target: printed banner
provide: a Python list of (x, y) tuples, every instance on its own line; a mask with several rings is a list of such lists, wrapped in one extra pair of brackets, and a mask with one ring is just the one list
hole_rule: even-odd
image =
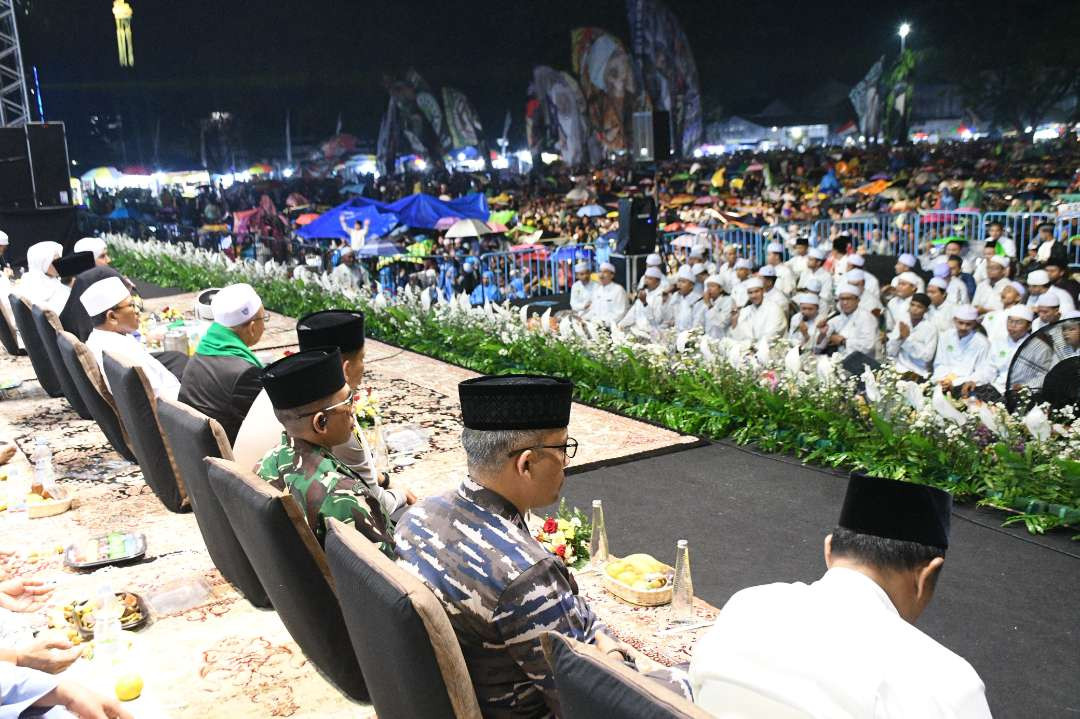
[(579, 28), (571, 31), (571, 57), (573, 70), (577, 75), (586, 104), (592, 133), (600, 143), (603, 151), (609, 153), (629, 150), (632, 115), (638, 103), (638, 88), (631, 59), (623, 44), (611, 34), (598, 28)]
[(880, 81), (883, 70), (884, 55), (870, 69), (867, 74), (849, 93), (849, 98), (858, 116), (860, 134), (868, 138), (876, 137), (880, 131), (882, 99), (880, 89)]

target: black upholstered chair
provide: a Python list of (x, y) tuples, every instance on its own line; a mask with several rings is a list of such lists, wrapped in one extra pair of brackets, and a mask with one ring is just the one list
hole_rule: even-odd
[(225, 579), (235, 586), (256, 607), (270, 607), (271, 603), (257, 575), (251, 565), (209, 483), (205, 458), (212, 457), (232, 460), (232, 450), (224, 431), (217, 421), (178, 401), (157, 398), (157, 415), (174, 458), (210, 557)]
[[(443, 607), (429, 588), (395, 564), (352, 527), (330, 518), (326, 542), (327, 561), (334, 580), (348, 632), (368, 686), (374, 708), (379, 716), (421, 719), (480, 719), (481, 715), (470, 677), (457, 639)], [(410, 667), (407, 673), (401, 671), (402, 666)]]
[(105, 384), (96, 360), (88, 348), (73, 335), (65, 331), (57, 333), (57, 345), (62, 359), (68, 372), (84, 403), (115, 451), (127, 461), (137, 462), (115, 406), (113, 397)]
[(13, 356), (21, 356), (26, 354), (25, 350), (19, 344), (16, 333), (16, 326), (10, 308), (6, 303), (0, 302), (0, 342), (7, 353)]
[[(307, 523), (303, 512), (291, 495), (277, 490), (268, 483), (230, 461), (207, 457), (209, 482), (238, 539), (284, 625), (305, 655), (319, 671), (349, 697), (364, 701), (369, 700), (368, 689), (352, 647), (323, 551)], [(416, 685), (413, 691), (426, 691), (424, 687)]]
[(189, 508), (186, 492), (169, 447), (163, 436), (156, 412), (156, 398), (142, 368), (129, 362), (126, 358), (105, 352), (103, 357), (105, 373), (121, 420), (147, 484), (168, 510), (178, 513)]
[(17, 295), (11, 294), (9, 300), (18, 331), (22, 337), (23, 343), (40, 385), (50, 397), (63, 397), (63, 392), (59, 380), (43, 345), (32, 316), (29, 304), (22, 298)]
[(567, 719), (594, 719), (601, 716), (605, 719), (710, 719), (711, 715), (657, 681), (649, 678), (603, 655), (594, 647), (557, 633), (547, 632), (541, 637), (545, 656), (552, 669), (563, 717)]
[(92, 418), (75, 385), (59, 353), (56, 338), (58, 331), (62, 331), (57, 316), (50, 310), (34, 305), (31, 309), (31, 314), (41, 342), (54, 370), (64, 395), (71, 406), (81, 418), (88, 420)]

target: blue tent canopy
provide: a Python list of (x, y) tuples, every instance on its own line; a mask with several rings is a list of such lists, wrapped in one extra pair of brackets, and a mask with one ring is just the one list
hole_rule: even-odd
[(120, 206), (113, 210), (107, 217), (107, 219), (118, 220), (125, 220), (129, 219), (134, 220), (139, 220), (143, 219), (143, 215), (136, 210), (130, 209), (124, 206)]
[(402, 198), (392, 203), (386, 203), (359, 196), (330, 210), (298, 231), (299, 236), (306, 238), (347, 238), (348, 234), (342, 227), (342, 216), (349, 227), (356, 221), (371, 220), (369, 233), (374, 237), (385, 236), (395, 225), (402, 224), (414, 228), (433, 229), (442, 217), (471, 218), (486, 221), (489, 213), (485, 196), (479, 192), (446, 202), (425, 194), (417, 194)]

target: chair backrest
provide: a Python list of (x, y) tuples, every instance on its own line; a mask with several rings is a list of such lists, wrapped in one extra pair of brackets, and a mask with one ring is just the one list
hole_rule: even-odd
[(599, 716), (608, 719), (710, 719), (711, 715), (658, 682), (604, 656), (596, 648), (555, 632), (546, 632), (542, 637), (543, 651), (552, 670), (564, 719), (592, 719)]
[(186, 491), (180, 478), (170, 449), (164, 438), (156, 413), (156, 398), (142, 368), (129, 362), (126, 358), (106, 352), (103, 356), (105, 373), (122, 422), (131, 441), (131, 445), (146, 482), (166, 508), (174, 512), (180, 512), (188, 507)]
[[(480, 710), (456, 635), (441, 604), (428, 587), (399, 567), (352, 527), (330, 518), (326, 541), (326, 554), (350, 638), (364, 674), (375, 710), (379, 716), (421, 719), (481, 719)], [(409, 672), (401, 672), (401, 666), (409, 666)]]
[(11, 294), (4, 301), (0, 301), (0, 342), (8, 354), (15, 356), (26, 355), (25, 349), (19, 346), (14, 318), (9, 305)]
[(369, 696), (362, 672), (351, 644), (323, 551), (307, 523), (303, 512), (290, 495), (275, 489), (268, 483), (228, 460), (207, 457), (209, 483), (275, 609), (289, 633), (314, 666), (348, 696), (366, 702)]
[(60, 355), (56, 338), (58, 331), (62, 331), (57, 316), (50, 310), (34, 305), (31, 308), (31, 314), (43, 346), (59, 382), (64, 395), (72, 407), (81, 418), (88, 419), (92, 418)]
[(173, 455), (209, 554), (224, 578), (232, 584), (255, 606), (266, 607), (272, 606), (264, 589), (234, 533), (227, 517), (209, 484), (205, 457), (213, 457), (233, 460), (232, 451), (224, 431), (218, 422), (181, 402), (159, 397), (156, 407), (158, 419), (163, 429), (168, 446), (172, 449)]
[(116, 452), (128, 461), (138, 462), (130, 446), (130, 441), (118, 415), (111, 392), (106, 387), (96, 360), (88, 348), (73, 335), (65, 331), (60, 331), (57, 336), (57, 344), (62, 359), (74, 384), (90, 413)]
[(56, 374), (46, 353), (32, 316), (29, 304), (20, 296), (13, 294), (9, 298), (13, 315), (19, 332), (35, 373), (41, 386), (50, 397), (60, 397), (64, 395)]

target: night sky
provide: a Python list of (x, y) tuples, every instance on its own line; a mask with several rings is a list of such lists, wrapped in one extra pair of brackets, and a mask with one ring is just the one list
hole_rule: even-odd
[[(435, 89), (448, 84), (463, 89), (477, 107), (489, 138), (499, 135), (506, 110), (512, 111), (514, 146), (523, 138), (522, 109), (532, 67), (539, 63), (570, 70), (569, 33), (575, 26), (594, 25), (611, 31), (629, 44), (625, 4), (622, 0), (417, 2), (413, 1), (306, 0), (294, 3), (223, 0), (132, 0), (136, 68), (119, 68), (110, 0), (29, 0), (30, 14), (19, 16), (25, 67), (38, 66), (47, 119), (67, 122), (71, 156), (85, 164), (103, 162), (115, 151), (89, 136), (90, 113), (122, 114), (128, 163), (151, 163), (153, 139), (159, 120), (161, 164), (194, 166), (198, 161), (198, 117), (218, 109), (238, 115), (242, 139), (252, 161), (281, 155), (285, 109), (292, 111), (294, 142), (316, 141), (330, 135), (341, 112), (344, 130), (373, 145), (386, 100), (380, 81), (382, 73), (414, 66)], [(687, 32), (697, 61), (707, 116), (719, 106), (725, 113), (753, 114), (777, 96), (792, 104), (826, 79), (855, 83), (880, 54), (897, 52), (896, 28), (902, 19), (914, 24), (912, 46), (948, 38), (956, 12), (985, 14), (985, 33), (994, 33), (994, 2), (967, 3), (921, 0), (906, 3), (902, 16), (891, 3), (758, 0), (751, 2), (668, 0)]]

